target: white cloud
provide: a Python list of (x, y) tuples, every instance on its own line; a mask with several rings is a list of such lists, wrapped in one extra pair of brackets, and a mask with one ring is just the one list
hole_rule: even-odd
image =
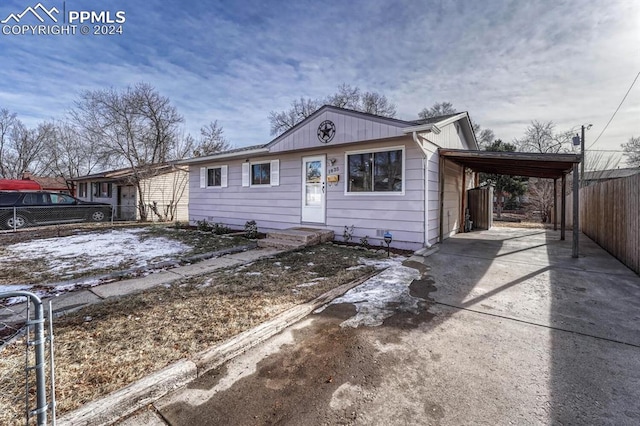
[[(413, 2), (391, 2), (379, 0), (368, 2), (289, 2), (275, 8), (264, 2), (198, 4), (150, 1), (140, 6), (118, 0), (109, 6), (128, 11), (123, 36), (87, 37), (1, 36), (4, 77), (0, 84), (0, 105), (18, 113), (28, 124), (63, 115), (81, 90), (124, 86), (140, 81), (148, 82), (173, 101), (185, 117), (188, 131), (197, 134), (200, 126), (217, 119), (230, 140), (239, 146), (269, 141), (268, 112), (286, 108), (297, 97), (324, 97), (342, 83), (358, 84), (362, 89), (381, 91), (397, 104), (400, 118), (413, 119), (424, 106), (448, 100), (507, 142), (523, 133), (530, 120), (554, 120), (561, 130), (588, 122), (594, 125), (587, 138), (593, 140), (601, 131), (640, 68), (639, 2), (624, 0), (571, 1)], [(634, 89), (596, 148), (616, 149), (631, 136), (640, 134), (640, 82)], [(17, 3), (0, 7), (0, 15), (25, 7)], [(94, 2), (81, 2), (85, 7), (96, 8)]]

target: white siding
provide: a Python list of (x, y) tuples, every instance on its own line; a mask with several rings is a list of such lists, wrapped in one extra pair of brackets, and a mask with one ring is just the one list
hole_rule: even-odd
[(442, 148), (453, 149), (470, 149), (470, 146), (464, 135), (461, 126), (456, 122), (443, 126), (439, 134), (431, 133), (424, 134), (425, 138)]
[[(324, 150), (329, 149), (333, 146), (361, 141), (369, 141), (404, 136), (402, 132), (403, 124), (377, 117), (368, 117), (346, 111), (339, 112), (328, 110), (316, 117), (301, 127), (275, 141), (270, 148), (270, 152), (280, 152), (293, 150), (315, 148)], [(324, 120), (330, 120), (336, 125), (336, 133), (332, 140), (327, 144), (320, 142), (317, 136), (318, 127)]]
[[(145, 199), (145, 203), (147, 206), (151, 205), (155, 202), (161, 217), (159, 217), (150, 209), (147, 219), (151, 220), (188, 221), (189, 217), (188, 209), (189, 197), (189, 173), (185, 170), (178, 170), (147, 179), (141, 182)], [(200, 177), (193, 178), (199, 186), (200, 181)]]
[[(324, 227), (334, 231), (337, 239), (341, 240), (344, 227), (354, 225), (354, 241), (358, 242), (360, 238), (367, 236), (370, 244), (378, 245), (382, 239), (380, 233), (391, 231), (394, 239), (393, 246), (414, 249), (424, 246), (424, 185), (423, 154), (409, 136), (399, 140), (384, 142), (370, 142), (344, 147), (323, 146), (323, 150), (299, 152), (251, 158), (251, 162), (280, 159), (280, 185), (276, 187), (242, 187), (242, 166), (244, 159), (229, 162), (229, 188), (199, 188), (199, 166), (211, 167), (215, 164), (191, 166), (191, 174), (189, 214), (192, 222), (203, 219), (241, 229), (247, 220), (256, 220), (261, 232), (304, 225), (301, 221), (302, 156), (326, 154), (328, 160), (336, 159), (334, 164), (326, 167), (339, 167), (340, 181), (334, 185), (327, 184), (326, 191), (327, 221)], [(358, 194), (345, 194), (346, 169), (345, 164), (345, 152), (354, 149), (377, 149), (387, 147), (405, 147), (405, 164), (404, 195), (396, 193)]]
[(445, 168), (444, 173), (445, 183), (444, 181), (443, 210), (443, 238), (447, 238), (457, 233), (461, 225), (460, 218), (460, 212), (462, 200), (462, 167), (452, 162), (447, 160), (444, 165)]
[(434, 244), (438, 242), (439, 236), (440, 208), (439, 197), (440, 193), (439, 176), (439, 158), (436, 146), (428, 143), (426, 147), (427, 153), (427, 170), (426, 174), (427, 188), (428, 193), (427, 197), (428, 237), (429, 244)]

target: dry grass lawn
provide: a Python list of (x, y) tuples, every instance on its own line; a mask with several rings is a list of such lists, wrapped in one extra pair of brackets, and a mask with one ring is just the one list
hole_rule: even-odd
[[(362, 258), (377, 258), (384, 255), (375, 252), (327, 244), (291, 252), (243, 266), (219, 271), (215, 273), (119, 299), (109, 300), (54, 320), (56, 371), (56, 390), (58, 413), (62, 414), (123, 387), (182, 358), (188, 357), (257, 325), (296, 305), (310, 300), (329, 290), (372, 272), (375, 267), (362, 265)], [(0, 389), (6, 389), (9, 382), (20, 383), (22, 371), (8, 369), (24, 360), (23, 345), (13, 344), (0, 351)], [(22, 398), (17, 394), (0, 394), (0, 424), (23, 424), (22, 407), (14, 398)], [(16, 391), (23, 391), (21, 387), (15, 386)]]

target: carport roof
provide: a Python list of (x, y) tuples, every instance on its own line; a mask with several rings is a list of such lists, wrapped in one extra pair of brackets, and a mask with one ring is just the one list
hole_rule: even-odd
[(580, 154), (551, 154), (515, 152), (498, 152), (445, 149), (440, 148), (439, 155), (454, 162), (478, 172), (516, 176), (522, 176), (544, 178), (559, 178), (572, 171), (573, 165), (580, 163)]

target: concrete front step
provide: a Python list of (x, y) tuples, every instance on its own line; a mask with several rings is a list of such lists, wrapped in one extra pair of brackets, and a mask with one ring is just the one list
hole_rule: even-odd
[(300, 247), (314, 245), (325, 242), (332, 241), (334, 237), (334, 232), (329, 230), (306, 228), (293, 228), (289, 229), (269, 232), (266, 239), (258, 241), (258, 247), (272, 247), (282, 249), (292, 249)]

